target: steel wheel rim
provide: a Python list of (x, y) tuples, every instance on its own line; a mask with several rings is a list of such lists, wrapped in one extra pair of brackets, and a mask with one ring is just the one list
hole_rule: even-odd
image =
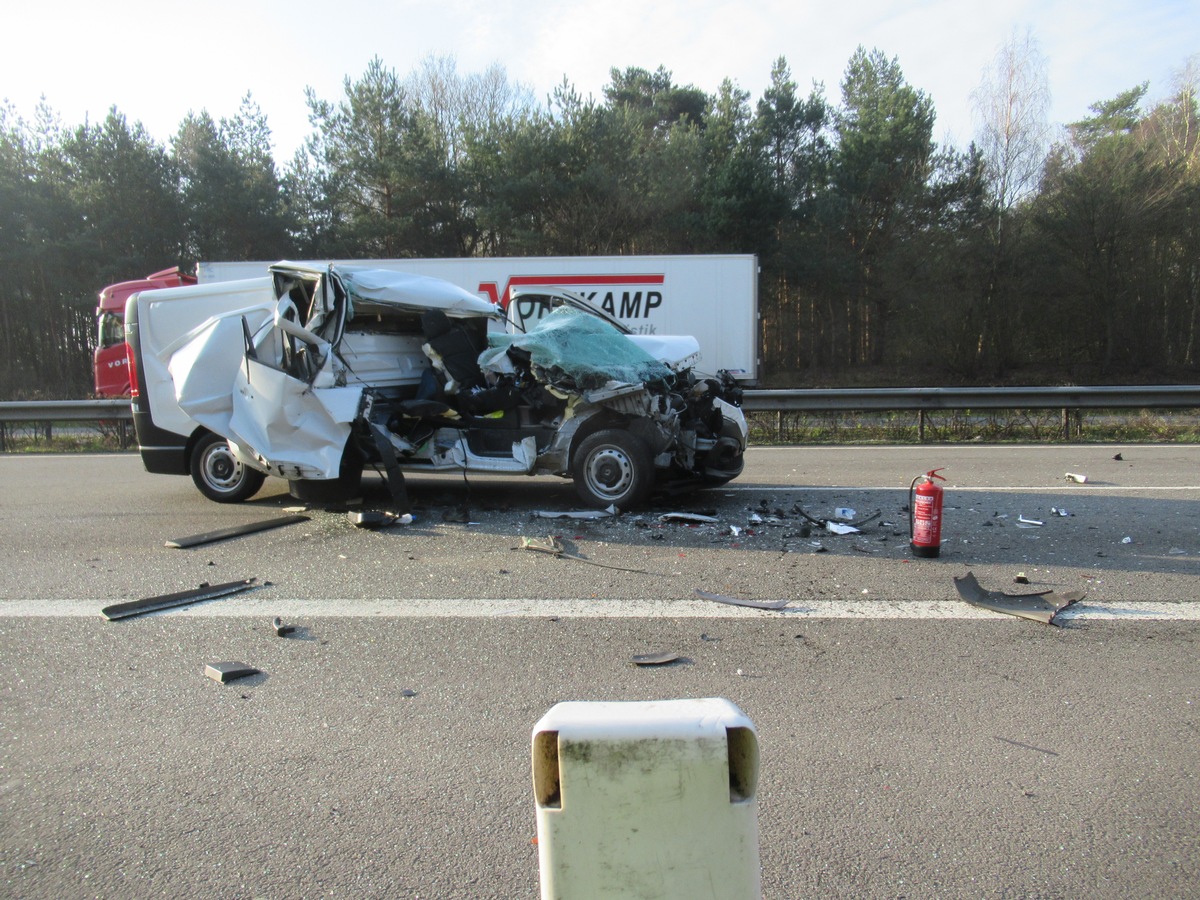
[(201, 469), (205, 480), (215, 491), (230, 492), (237, 488), (242, 479), (243, 467), (226, 444), (215, 444), (204, 452)]

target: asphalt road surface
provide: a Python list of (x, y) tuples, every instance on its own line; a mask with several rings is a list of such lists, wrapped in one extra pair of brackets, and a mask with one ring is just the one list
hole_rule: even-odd
[[(415, 523), (373, 532), (352, 527), (344, 510), (308, 510), (302, 523), (179, 551), (164, 541), (279, 516), (293, 503), (275, 482), (250, 503), (229, 507), (205, 501), (187, 479), (146, 475), (136, 456), (0, 456), (0, 656), (6, 675), (0, 706), (0, 892), (11, 897), (534, 897), (539, 894), (529, 732), (557, 701), (728, 697), (755, 722), (763, 761), (757, 800), (764, 897), (1200, 897), (1198, 596), (1200, 584), (1200, 446), (756, 448), (743, 477), (725, 488), (689, 497), (658, 497), (649, 509), (601, 520), (536, 518), (532, 513), (578, 510), (570, 484), (550, 479), (411, 478)], [(1086, 592), (1056, 628), (963, 604), (952, 579), (971, 571), (988, 590)], [(912, 559), (904, 509), (911, 478), (938, 465), (948, 478), (942, 556)], [(255, 577), (251, 592), (113, 623), (98, 614), (110, 603)], [(844, 506), (871, 520), (856, 535), (833, 535), (815, 525)], [(262, 672), (224, 686), (204, 676), (209, 662), (242, 660)], [(696, 588), (744, 600), (789, 602), (780, 612), (705, 601)], [(667, 667), (637, 668), (631, 657), (664, 650), (680, 657)], [(558, 537), (560, 556), (522, 549), (522, 538)], [(705, 513), (716, 523), (660, 522), (666, 512)], [(381, 481), (368, 478), (364, 506), (387, 504)], [(281, 639), (270, 623), (278, 615), (298, 630)], [(664, 815), (663, 828), (697, 828)]]

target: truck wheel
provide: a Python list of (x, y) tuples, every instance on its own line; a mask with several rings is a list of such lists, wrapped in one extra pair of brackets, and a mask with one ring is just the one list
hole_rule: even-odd
[(623, 430), (606, 429), (587, 436), (580, 444), (572, 459), (571, 471), (577, 493), (586, 504), (600, 508), (614, 505), (622, 509), (634, 508), (647, 498), (653, 484), (654, 474), (650, 450), (640, 438)]
[(241, 502), (251, 497), (263, 486), (266, 475), (243, 464), (236, 458), (225, 439), (218, 435), (209, 432), (197, 442), (190, 459), (190, 472), (196, 487), (210, 500), (223, 503)]

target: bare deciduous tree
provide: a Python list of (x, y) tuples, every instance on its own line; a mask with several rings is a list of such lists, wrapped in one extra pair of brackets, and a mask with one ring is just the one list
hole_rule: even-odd
[(1023, 37), (1015, 34), (999, 50), (971, 96), (978, 129), (978, 144), (983, 154), (993, 196), (1002, 215), (1036, 189), (1047, 151), (1049, 130), (1047, 116), (1050, 100), (1046, 59), (1032, 34), (1028, 31)]

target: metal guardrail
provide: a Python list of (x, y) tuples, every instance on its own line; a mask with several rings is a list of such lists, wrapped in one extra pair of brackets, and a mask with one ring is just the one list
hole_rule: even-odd
[[(1064, 437), (1071, 437), (1070, 412), (1085, 409), (1200, 408), (1200, 385), (1167, 386), (1094, 386), (1072, 387), (808, 389), (787, 390), (746, 390), (742, 408), (748, 412), (813, 412), (918, 411), (919, 440), (924, 440), (925, 413), (938, 410), (998, 409), (1059, 409), (1063, 411)], [(3, 449), (6, 424), (12, 422), (63, 422), (112, 421), (124, 424), (133, 420), (129, 399), (104, 400), (0, 402), (0, 449)]]
[(829, 411), (978, 409), (1193, 408), (1200, 408), (1200, 385), (1175, 386), (1101, 386), (1065, 387), (821, 389), (746, 391), (743, 408), (748, 411)]
[(1084, 409), (1125, 409), (1200, 408), (1200, 385), (1138, 386), (1013, 387), (1003, 388), (893, 388), (849, 389), (758, 390), (746, 392), (742, 408), (748, 412), (774, 412), (779, 416), (778, 433), (783, 434), (782, 417), (785, 412), (918, 411), (918, 441), (925, 442), (926, 414), (931, 411), (989, 409), (1061, 409), (1062, 433), (1065, 440), (1072, 437), (1072, 414)]

